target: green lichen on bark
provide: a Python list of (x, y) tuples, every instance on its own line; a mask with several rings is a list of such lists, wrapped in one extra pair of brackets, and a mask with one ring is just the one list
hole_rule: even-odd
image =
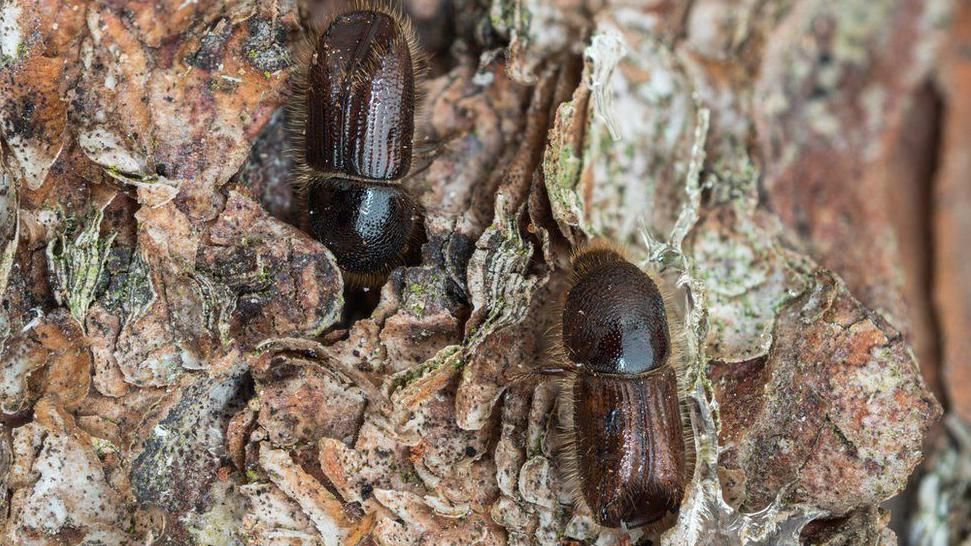
[(57, 302), (67, 306), (72, 316), (83, 328), (88, 309), (95, 298), (96, 291), (102, 278), (102, 273), (115, 237), (115, 233), (102, 237), (100, 228), (104, 210), (96, 209), (79, 225), (67, 218), (62, 224), (62, 230), (49, 242), (46, 252), (52, 285)]
[(971, 525), (967, 520), (961, 521), (962, 516), (971, 510), (971, 429), (971, 425), (952, 415), (943, 420), (947, 431), (939, 440), (934, 452), (930, 455), (927, 474), (922, 478), (918, 487), (916, 508), (909, 531), (910, 544), (917, 546), (933, 546), (946, 542), (949, 537), (961, 539), (962, 533), (971, 533)]

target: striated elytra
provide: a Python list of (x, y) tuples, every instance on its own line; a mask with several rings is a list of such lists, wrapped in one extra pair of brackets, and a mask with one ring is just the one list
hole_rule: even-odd
[(305, 141), (305, 155), (308, 166), (323, 173), (335, 173), (376, 180), (396, 180), (406, 175), (410, 167), (414, 126), (415, 86), (413, 64), (408, 42), (402, 26), (390, 15), (375, 11), (354, 11), (336, 17), (329, 27), (318, 37), (308, 74), (308, 89), (306, 98), (307, 118)]
[(588, 506), (598, 524), (608, 527), (634, 527), (653, 523), (678, 510), (683, 496), (686, 473), (685, 434), (682, 423), (676, 364), (679, 355), (669, 330), (667, 306), (656, 281), (614, 249), (600, 243), (578, 253), (573, 261), (574, 280), (565, 297), (561, 319), (561, 361), (539, 372), (563, 376), (560, 402), (568, 418), (560, 461), (573, 486), (576, 503)]
[(420, 231), (421, 214), (415, 202), (396, 181), (407, 175), (411, 166), (415, 131), (416, 83), (419, 73), (419, 55), (411, 26), (397, 11), (379, 2), (355, 2), (334, 12), (321, 30), (310, 39), (311, 50), (296, 75), (290, 115), (299, 185), (304, 191), (312, 234), (330, 249), (350, 285), (374, 286), (382, 283), (391, 269), (401, 264), (413, 246)]

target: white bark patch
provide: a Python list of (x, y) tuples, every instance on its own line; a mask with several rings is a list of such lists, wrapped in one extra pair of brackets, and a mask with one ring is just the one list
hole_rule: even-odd
[[(0, 293), (5, 292), (19, 237), (19, 213), (17, 185), (14, 178), (4, 165), (0, 164)], [(1, 317), (0, 322), (0, 348), (2, 348), (2, 340), (5, 336), (8, 328), (6, 317)]]
[(0, 55), (5, 59), (15, 59), (19, 56), (19, 52), (22, 42), (22, 33), (18, 22), (22, 11), (22, 9), (18, 2), (14, 1), (8, 3), (0, 9)]
[(96, 128), (89, 131), (81, 132), (78, 136), (78, 142), (82, 149), (90, 159), (106, 168), (111, 175), (117, 178), (122, 174), (133, 176), (141, 176), (144, 170), (145, 159), (126, 149), (122, 144), (123, 140), (115, 134), (101, 128)]
[(243, 518), (243, 527), (246, 533), (256, 538), (262, 538), (266, 544), (272, 544), (276, 541), (287, 543), (285, 539), (301, 540), (303, 543), (314, 544), (316, 540), (313, 524), (302, 512), (299, 506), (285, 495), (281, 490), (271, 483), (250, 483), (239, 488), (241, 492), (248, 500), (248, 509)]
[(592, 37), (591, 45), (584, 51), (584, 56), (590, 63), (591, 68), (587, 84), (591, 89), (593, 97), (593, 108), (597, 118), (605, 124), (613, 140), (617, 141), (621, 139), (613, 108), (613, 93), (610, 86), (613, 73), (619, 62), (627, 53), (627, 48), (620, 33), (613, 29), (608, 29)]
[(272, 482), (299, 505), (304, 514), (311, 520), (327, 546), (338, 546), (345, 535), (349, 526), (344, 516), (342, 504), (311, 476), (302, 470), (285, 451), (271, 448), (264, 442), (260, 447), (259, 458), (260, 464), (267, 472)]
[(23, 486), (15, 491), (10, 520), (13, 524), (8, 527), (5, 543), (21, 543), (20, 537), (36, 533), (54, 535), (67, 528), (83, 532), (89, 540), (93, 536), (124, 536), (116, 529), (125, 528), (119, 495), (108, 485), (100, 462), (90, 446), (80, 440), (77, 434), (48, 430), (35, 459), (22, 462), (30, 466), (30, 472), (24, 477), (33, 482), (28, 484), (11, 482), (12, 487)]

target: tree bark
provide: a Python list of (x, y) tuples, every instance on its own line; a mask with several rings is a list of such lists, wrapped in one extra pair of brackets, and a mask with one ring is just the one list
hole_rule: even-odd
[[(905, 491), (926, 446), (935, 446), (925, 486), (961, 499), (971, 482), (957, 463), (966, 452), (971, 305), (968, 75), (969, 5), (945, 0), (694, 0), (406, 0), (401, 3), (431, 61), (422, 92), (412, 173), (401, 183), (422, 207), (425, 237), (420, 256), (395, 270), (380, 290), (365, 292), (346, 286), (331, 252), (308, 234), (303, 196), (294, 189), (284, 109), (303, 28), (320, 22), (337, 1), (100, 2), (80, 0), (0, 1), (0, 488), (0, 527), (4, 543), (319, 544), (638, 544), (887, 544), (967, 537), (962, 517), (939, 518), (943, 506), (908, 493), (895, 506), (902, 523), (891, 530), (884, 501)], [(622, 245), (638, 265), (657, 271), (680, 307), (670, 326), (688, 350), (679, 371), (694, 466), (680, 510), (654, 525), (633, 530), (600, 528), (573, 495), (558, 452), (559, 384), (522, 377), (551, 359), (571, 252), (598, 238)], [(945, 404), (948, 428), (934, 428)]]

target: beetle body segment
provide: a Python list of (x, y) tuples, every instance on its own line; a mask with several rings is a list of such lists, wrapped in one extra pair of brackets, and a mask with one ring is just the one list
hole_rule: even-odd
[(563, 311), (562, 330), (564, 347), (571, 362), (596, 372), (632, 375), (656, 369), (667, 363), (671, 345), (663, 299), (657, 284), (636, 266), (612, 251), (598, 248), (578, 255), (574, 260), (575, 278), (567, 296)]
[(575, 430), (575, 454), (577, 466), (582, 472), (578, 491), (599, 524), (608, 527), (633, 527), (651, 523), (677, 511), (682, 499), (685, 461), (682, 451), (684, 444), (676, 375), (673, 367), (665, 366), (653, 374), (634, 378), (600, 377), (590, 374), (578, 374), (573, 383), (573, 418)]
[(382, 183), (355, 181), (334, 177), (315, 184), (308, 191), (308, 209), (312, 234), (333, 252), (341, 269), (361, 284), (368, 284), (364, 277), (386, 273), (398, 263), (409, 248), (420, 217), (417, 207), (406, 191), (397, 186)]
[(307, 166), (318, 171), (376, 180), (398, 180), (407, 174), (411, 163), (414, 129), (415, 91), (415, 71), (409, 42), (403, 26), (391, 14), (371, 9), (360, 9), (338, 15), (317, 39), (307, 75), (305, 153)]

